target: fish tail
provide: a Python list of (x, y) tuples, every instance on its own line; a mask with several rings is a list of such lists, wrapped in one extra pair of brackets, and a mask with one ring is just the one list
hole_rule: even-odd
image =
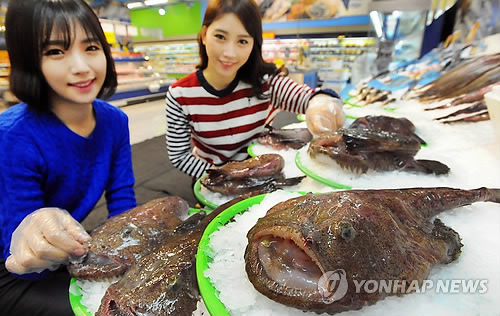
[(426, 173), (433, 173), (437, 175), (447, 174), (449, 172), (450, 168), (444, 164), (440, 162), (432, 160), (426, 160), (420, 159), (422, 160), (416, 160), (415, 162), (418, 168), (422, 171)]
[(298, 184), (306, 177), (304, 176), (299, 176), (301, 177), (296, 177), (284, 179), (275, 180), (273, 183), (276, 187), (289, 186), (297, 185)]
[(421, 145), (425, 145), (427, 144), (425, 140), (424, 140), (416, 134), (414, 133), (413, 132), (413, 137), (417, 139)]
[(487, 189), (491, 196), (489, 200), (490, 202), (499, 203), (500, 203), (500, 189)]

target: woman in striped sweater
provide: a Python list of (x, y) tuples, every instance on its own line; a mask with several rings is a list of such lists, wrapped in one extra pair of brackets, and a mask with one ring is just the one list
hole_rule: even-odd
[(312, 133), (316, 135), (334, 130), (342, 126), (344, 119), (342, 102), (334, 91), (314, 89), (297, 83), (279, 73), (274, 64), (264, 62), (261, 51), (262, 45), (262, 26), (258, 5), (252, 0), (211, 0), (208, 4), (201, 31), (198, 37), (201, 61), (197, 71), (171, 85), (167, 94), (167, 143), (169, 158), (174, 166), (195, 179), (199, 178), (211, 165), (219, 165), (231, 160), (243, 160), (247, 158), (247, 147), (263, 130), (266, 124), (270, 124), (280, 110), (296, 113), (306, 113), (308, 127)]

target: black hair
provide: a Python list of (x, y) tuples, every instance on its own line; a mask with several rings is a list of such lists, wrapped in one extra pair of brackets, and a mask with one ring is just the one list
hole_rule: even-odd
[(28, 104), (31, 108), (42, 111), (50, 111), (49, 96), (50, 88), (41, 70), (41, 62), (44, 49), (49, 42), (53, 30), (61, 31), (65, 49), (70, 47), (74, 33), (75, 22), (80, 23), (89, 38), (95, 38), (101, 43), (106, 59), (106, 77), (97, 97), (102, 98), (108, 98), (115, 92), (117, 84), (117, 77), (111, 52), (98, 18), (88, 4), (83, 0), (10, 0), (8, 6), (6, 17), (6, 26), (5, 37), (11, 66), (9, 78), (11, 92), (19, 99)]
[[(262, 34), (262, 23), (259, 9), (256, 3), (252, 0), (210, 0), (206, 10), (202, 25), (206, 27), (226, 13), (233, 13), (238, 17), (248, 33), (254, 40), (254, 44), (250, 55), (247, 61), (238, 71), (237, 78), (252, 85), (253, 94), (260, 98), (264, 98), (263, 89), (264, 82), (262, 78), (266, 75), (273, 75), (277, 73), (276, 66), (272, 63), (268, 63), (263, 60), (262, 53), (262, 45), (263, 41)], [(208, 64), (208, 57), (205, 45), (202, 43), (201, 32), (198, 36), (199, 52), (201, 61), (197, 68), (202, 70), (206, 68)]]

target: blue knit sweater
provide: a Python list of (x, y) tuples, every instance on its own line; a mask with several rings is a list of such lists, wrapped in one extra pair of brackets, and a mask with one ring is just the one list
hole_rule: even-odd
[(51, 112), (47, 113), (39, 113), (32, 110), (22, 103), (12, 107), (0, 115), (0, 251), (4, 259), (8, 257), (12, 232), (28, 214), (42, 207), (57, 207), (67, 210), (78, 221), (83, 220), (91, 211), (104, 191), (110, 216), (114, 215), (137, 206), (133, 189), (134, 181), (131, 159), (131, 147), (129, 141), (128, 118), (121, 110), (101, 100), (94, 100), (93, 105), (96, 121), (95, 129), (87, 139), (73, 132)]

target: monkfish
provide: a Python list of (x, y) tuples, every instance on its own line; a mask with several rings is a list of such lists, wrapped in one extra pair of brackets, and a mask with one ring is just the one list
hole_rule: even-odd
[[(340, 191), (320, 194), (309, 194), (277, 204), (268, 211), (247, 234), (248, 244), (245, 253), (245, 268), (250, 281), (258, 291), (274, 301), (305, 311), (324, 312), (331, 314), (360, 309), (364, 306), (373, 304), (389, 295), (401, 295), (410, 292), (411, 283), (417, 283), (420, 287), (434, 265), (450, 263), (459, 257), (463, 245), (458, 233), (437, 219), (431, 222), (432, 217), (446, 210), (481, 201), (500, 203), (500, 189), (486, 189), (464, 190), (441, 187), (443, 188), (424, 188)], [(383, 291), (356, 291), (356, 285), (364, 280), (398, 280), (402, 286), (394, 293)]]
[(300, 149), (312, 140), (312, 135), (307, 128), (276, 129), (269, 125), (267, 125), (265, 131), (258, 137), (257, 142), (263, 145), (268, 145), (278, 150), (291, 148), (294, 149)]
[(349, 128), (355, 128), (372, 129), (372, 130), (389, 132), (403, 135), (417, 139), (422, 145), (427, 143), (414, 133), (416, 129), (413, 123), (409, 120), (405, 118), (395, 118), (387, 116), (370, 116), (361, 117), (352, 122)]
[(93, 230), (90, 235), (92, 239), (85, 245), (89, 252), (80, 263), (71, 263), (67, 267), (71, 277), (88, 280), (100, 280), (120, 276), (155, 245), (163, 240), (166, 235), (173, 234), (178, 226), (186, 220), (189, 208), (188, 203), (179, 197), (172, 196), (161, 199), (157, 199), (112, 217), (102, 225)]
[(440, 162), (432, 160), (414, 159), (414, 157), (421, 148), (421, 141), (415, 137), (383, 131), (378, 131), (370, 129), (352, 128), (348, 129), (340, 129), (330, 135), (323, 136), (316, 139), (311, 142), (308, 149), (308, 153), (313, 159), (319, 154), (324, 154), (331, 158), (341, 167), (354, 172), (365, 173), (369, 170), (386, 171), (395, 170), (428, 173), (433, 173), (439, 175), (449, 173), (449, 167)]
[(253, 191), (268, 188), (267, 193), (278, 187), (298, 185), (304, 177), (298, 177), (285, 179), (282, 171), (285, 163), (283, 158), (277, 154), (264, 154), (241, 161), (232, 161), (220, 167), (212, 167), (206, 171), (207, 175), (200, 180), (201, 184), (209, 190), (215, 192), (232, 195), (247, 193)]
[(200, 298), (196, 280), (195, 265), (195, 257), (199, 241), (206, 225), (201, 226), (185, 233), (176, 235), (165, 243), (155, 248), (147, 255), (143, 257), (125, 273), (121, 280), (111, 285), (102, 299), (100, 307), (96, 315), (101, 316), (174, 315), (190, 315), (194, 311)]
[(206, 227), (215, 217), (227, 208), (234, 204), (261, 192), (250, 192), (223, 204), (210, 213), (200, 212), (193, 215), (176, 229), (177, 233), (169, 239), (153, 248), (123, 275), (120, 281), (111, 285), (102, 299), (100, 307), (96, 315), (102, 316), (174, 315), (179, 316), (189, 316), (195, 311), (200, 298), (195, 270), (196, 254), (199, 242)]

